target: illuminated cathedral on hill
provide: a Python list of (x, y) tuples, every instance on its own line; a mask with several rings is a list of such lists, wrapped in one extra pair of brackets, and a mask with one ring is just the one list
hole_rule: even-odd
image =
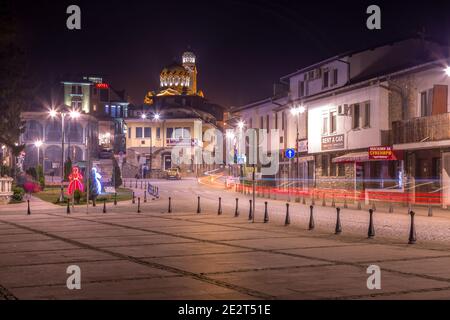
[(144, 99), (144, 103), (149, 105), (153, 104), (155, 96), (197, 96), (204, 97), (203, 91), (197, 89), (197, 76), (196, 57), (194, 53), (188, 51), (183, 53), (182, 58), (182, 64), (175, 62), (163, 68), (160, 74), (160, 87), (159, 91), (152, 91), (148, 92)]

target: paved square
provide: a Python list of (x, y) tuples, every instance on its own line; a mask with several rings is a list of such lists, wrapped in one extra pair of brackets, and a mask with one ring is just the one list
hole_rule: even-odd
[[(415, 299), (450, 299), (450, 273), (446, 267), (450, 262), (450, 254), (445, 247), (412, 246), (379, 238), (370, 240), (352, 235), (337, 236), (324, 230), (310, 231), (297, 225), (285, 227), (276, 220), (266, 224), (260, 222), (252, 223), (245, 214), (236, 218), (229, 212), (219, 216), (209, 207), (201, 214), (179, 211), (170, 214), (164, 213), (164, 202), (155, 202), (143, 207), (143, 213), (137, 215), (129, 203), (110, 208), (107, 215), (95, 210), (88, 215), (80, 209), (68, 216), (60, 209), (44, 211), (28, 216), (21, 214), (0, 215), (0, 298), (35, 299), (395, 299), (400, 298)], [(373, 263), (381, 267), (381, 290), (368, 290), (366, 268)], [(70, 264), (81, 267), (81, 290), (70, 290), (65, 286), (68, 275), (65, 271)]]

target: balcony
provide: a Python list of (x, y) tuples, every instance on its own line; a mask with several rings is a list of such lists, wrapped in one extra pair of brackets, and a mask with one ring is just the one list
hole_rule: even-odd
[(450, 139), (450, 113), (444, 113), (430, 116), (398, 121), (392, 123), (392, 136), (393, 144), (400, 144), (420, 142), (435, 141), (446, 140)]

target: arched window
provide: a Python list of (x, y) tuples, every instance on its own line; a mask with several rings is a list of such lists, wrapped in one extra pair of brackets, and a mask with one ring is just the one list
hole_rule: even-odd
[(29, 120), (26, 122), (24, 138), (26, 142), (33, 142), (37, 140), (42, 140), (43, 138), (43, 127), (38, 121), (34, 120)]
[(49, 120), (46, 126), (46, 132), (45, 141), (50, 142), (57, 142), (61, 141), (61, 123), (59, 120), (53, 119)]

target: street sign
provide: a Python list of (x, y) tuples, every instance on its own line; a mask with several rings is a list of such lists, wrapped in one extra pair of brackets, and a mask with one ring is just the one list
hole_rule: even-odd
[(289, 159), (290, 159), (294, 158), (295, 154), (295, 150), (293, 149), (287, 149), (285, 152), (285, 157)]

